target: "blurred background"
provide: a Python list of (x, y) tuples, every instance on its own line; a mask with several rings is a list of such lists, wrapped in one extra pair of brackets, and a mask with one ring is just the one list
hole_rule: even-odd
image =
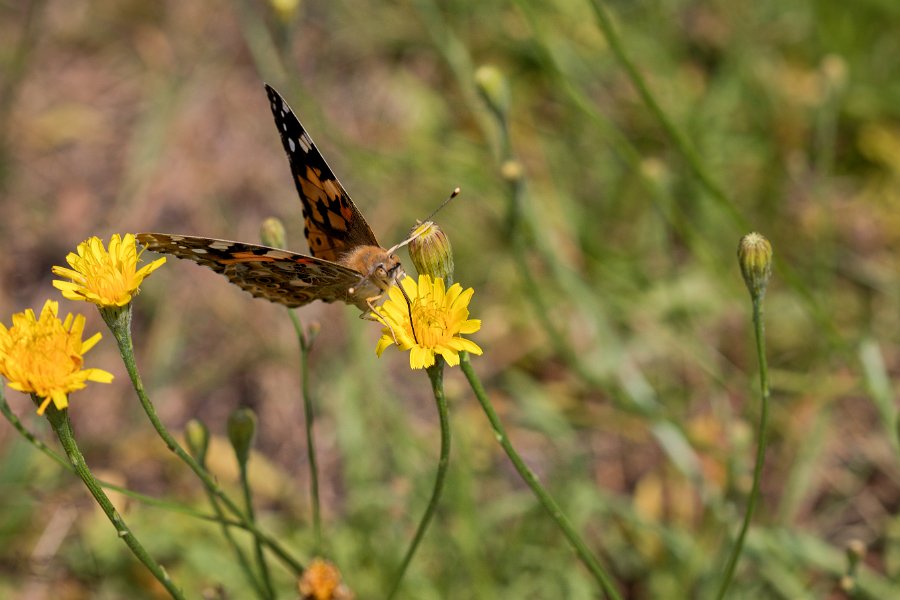
[[(50, 269), (90, 235), (161, 230), (256, 243), (261, 220), (277, 215), (288, 228), (288, 249), (305, 251), (301, 210), (262, 86), (268, 81), (284, 94), (385, 246), (398, 242), (458, 185), (463, 192), (437, 219), (454, 244), (457, 282), (476, 288), (471, 313), (484, 324), (473, 338), (485, 351), (473, 361), (516, 445), (605, 563), (626, 598), (708, 598), (715, 590), (750, 488), (760, 403), (749, 299), (734, 256), (739, 237), (755, 229), (770, 238), (778, 261), (765, 304), (773, 409), (762, 496), (731, 598), (900, 598), (900, 479), (896, 397), (900, 349), (900, 4), (887, 0), (796, 2), (675, 0), (604, 3), (621, 43), (668, 122), (647, 105), (586, 0), (441, 1), (235, 0), (228, 2), (25, 0), (0, 4), (0, 319), (55, 298)], [(306, 564), (313, 547), (297, 343), (284, 308), (258, 300), (194, 264), (171, 259), (144, 284), (133, 310), (139, 368), (164, 422), (177, 433), (191, 417), (203, 420), (216, 437), (209, 462), (225, 486), (235, 491), (236, 469), (223, 422), (240, 405), (255, 409), (261, 423), (251, 467), (260, 518)], [(297, 311), (304, 324), (321, 323), (311, 358), (326, 540), (330, 555), (359, 599), (383, 597), (428, 499), (438, 453), (437, 419), (428, 380), (393, 349), (374, 357), (379, 329), (348, 306), (317, 303)], [(508, 463), (460, 372), (445, 375), (454, 436), (449, 479), (439, 511), (407, 576), (403, 598), (596, 598), (595, 583)], [(78, 482), (2, 423), (0, 430), (0, 598), (165, 598), (124, 547)], [(83, 451), (99, 476), (137, 491), (207, 509), (202, 487), (156, 438), (133, 396), (112, 339), (93, 307), (62, 300), (61, 311), (87, 314), (87, 333), (106, 332), (85, 363), (114, 372), (117, 381), (73, 394), (70, 411)], [(215, 525), (117, 496), (128, 523), (191, 597), (251, 597)], [(841, 587), (846, 545), (857, 539), (868, 549), (851, 594)], [(43, 440), (53, 437), (28, 398), (7, 388), (10, 405)], [(289, 572), (272, 566), (282, 598), (297, 595)]]

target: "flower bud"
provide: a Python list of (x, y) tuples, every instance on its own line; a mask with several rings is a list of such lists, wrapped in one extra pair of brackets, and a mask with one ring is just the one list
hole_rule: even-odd
[(307, 344), (311, 345), (321, 331), (321, 323), (318, 321), (311, 321), (306, 330)]
[(453, 281), (454, 264), (451, 245), (446, 235), (434, 222), (428, 221), (419, 225), (409, 234), (413, 239), (409, 245), (409, 253), (417, 272), (421, 275), (427, 274), (434, 278), (441, 278), (448, 287)]
[(260, 238), (264, 245), (276, 248), (284, 248), (286, 244), (286, 237), (284, 225), (278, 218), (270, 217), (263, 222), (260, 228)]
[(753, 299), (761, 299), (764, 295), (771, 275), (772, 247), (769, 241), (759, 233), (754, 232), (741, 237), (737, 253), (742, 274), (746, 285)]
[(523, 166), (518, 160), (512, 159), (508, 159), (501, 164), (500, 173), (504, 180), (515, 183), (522, 179), (524, 172)]
[(251, 408), (241, 407), (232, 412), (227, 421), (227, 431), (228, 437), (237, 457), (238, 462), (242, 469), (247, 463), (255, 435), (257, 423), (257, 419), (254, 411)]
[(294, 21), (299, 10), (300, 4), (300, 0), (270, 0), (270, 5), (277, 16), (282, 23), (288, 24)]
[(483, 65), (475, 71), (474, 77), (477, 88), (482, 97), (494, 113), (501, 118), (505, 118), (509, 108), (510, 100), (510, 91), (508, 83), (503, 73), (499, 68), (489, 65)]
[(854, 539), (849, 541), (846, 548), (846, 553), (851, 570), (855, 569), (860, 560), (864, 558), (867, 550), (864, 542), (858, 539)]
[(208, 429), (205, 424), (197, 419), (192, 419), (185, 425), (185, 434), (186, 444), (191, 455), (196, 459), (199, 464), (204, 465), (209, 444), (210, 437)]

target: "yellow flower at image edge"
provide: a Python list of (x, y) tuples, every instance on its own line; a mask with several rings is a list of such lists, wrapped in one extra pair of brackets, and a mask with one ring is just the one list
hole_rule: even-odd
[(44, 399), (37, 412), (42, 415), (51, 399), (59, 410), (68, 406), (67, 396), (70, 392), (84, 388), (87, 381), (109, 383), (114, 378), (112, 374), (96, 368), (82, 370), (84, 354), (102, 338), (99, 332), (87, 340), (82, 340), (85, 321), (84, 315), (67, 315), (63, 322), (58, 317), (58, 303), (47, 299), (38, 319), (32, 309), (12, 315), (12, 327), (8, 328), (0, 322), (0, 373), (6, 378), (13, 389), (32, 394)]
[(126, 306), (137, 292), (143, 280), (166, 261), (164, 257), (144, 266), (140, 270), (136, 269), (140, 258), (134, 234), (126, 234), (123, 238), (115, 233), (110, 240), (108, 252), (101, 239), (95, 236), (79, 244), (76, 253), (69, 253), (66, 259), (71, 268), (54, 266), (52, 270), (55, 275), (69, 279), (70, 281), (54, 280), (53, 284), (67, 299), (86, 301), (102, 306)]
[(395, 285), (389, 289), (389, 299), (375, 311), (385, 325), (376, 348), (376, 353), (380, 356), (385, 349), (396, 342), (401, 351), (410, 350), (410, 366), (413, 370), (435, 365), (435, 355), (441, 355), (451, 367), (459, 364), (459, 352), (464, 351), (478, 355), (482, 354), (482, 349), (472, 341), (459, 336), (477, 332), (481, 326), (481, 320), (469, 319), (468, 305), (474, 292), (472, 288), (464, 290), (457, 282), (446, 291), (443, 279), (433, 279), (428, 275), (420, 275), (418, 281), (408, 276), (400, 282), (412, 304), (408, 306), (402, 292)]

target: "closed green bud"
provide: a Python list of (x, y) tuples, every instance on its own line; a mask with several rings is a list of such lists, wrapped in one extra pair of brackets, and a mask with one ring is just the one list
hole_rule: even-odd
[(199, 464), (204, 465), (209, 445), (210, 436), (209, 431), (205, 424), (197, 419), (192, 419), (185, 425), (185, 434), (186, 444), (189, 451)]
[(449, 288), (453, 281), (454, 264), (451, 245), (445, 233), (432, 220), (418, 225), (410, 234), (412, 240), (409, 245), (409, 254), (418, 274), (426, 274), (434, 278), (441, 278)]
[(772, 256), (773, 252), (770, 242), (759, 233), (754, 232), (741, 237), (737, 253), (742, 274), (746, 285), (753, 299), (761, 299), (765, 294), (766, 288), (771, 275)]
[(859, 562), (865, 557), (867, 549), (865, 543), (858, 539), (854, 539), (849, 541), (846, 548), (846, 552), (850, 569), (851, 571), (855, 569)]
[(500, 171), (501, 176), (507, 181), (515, 183), (522, 179), (524, 172), (523, 166), (518, 160), (512, 159), (508, 159), (501, 164)]
[(237, 457), (239, 464), (243, 468), (247, 463), (255, 435), (257, 424), (257, 420), (254, 410), (245, 407), (241, 407), (232, 412), (227, 421), (227, 431), (228, 437)]
[(278, 218), (270, 217), (263, 222), (260, 229), (260, 238), (264, 245), (277, 248), (284, 248), (286, 244), (286, 237), (284, 225)]
[(294, 21), (298, 13), (300, 6), (300, 0), (270, 0), (270, 5), (277, 16), (282, 23), (288, 24)]
[(509, 86), (506, 78), (501, 70), (495, 66), (487, 65), (483, 65), (475, 71), (474, 77), (477, 88), (482, 97), (494, 113), (500, 117), (505, 118), (508, 112), (511, 96)]

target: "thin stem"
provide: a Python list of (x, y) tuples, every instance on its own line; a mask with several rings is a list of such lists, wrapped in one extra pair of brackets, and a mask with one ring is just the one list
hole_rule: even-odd
[(67, 410), (58, 410), (52, 403), (48, 408), (46, 414), (66, 453), (76, 472), (115, 528), (118, 536), (125, 542), (135, 556), (167, 590), (172, 598), (179, 600), (185, 599), (182, 593), (175, 585), (168, 574), (149, 554), (132, 532), (104, 492), (88, 467), (81, 453), (75, 440)]
[[(275, 595), (268, 567), (263, 551), (263, 547), (260, 539), (254, 536), (254, 549), (255, 559), (259, 570), (265, 597), (270, 599), (274, 599)], [(243, 493), (245, 505), (245, 511), (250, 522), (255, 523), (255, 512), (253, 507), (252, 492), (248, 476), (247, 461), (240, 461), (240, 481)]]
[(314, 404), (309, 383), (309, 354), (312, 341), (305, 332), (298, 316), (289, 309), (288, 313), (291, 319), (298, 339), (300, 350), (301, 383), (305, 418), (305, 432), (310, 475), (310, 495), (314, 532), (314, 554), (321, 554), (323, 541), (322, 534), (317, 458), (314, 440)]
[(262, 598), (267, 598), (268, 596), (252, 570), (249, 561), (244, 553), (238, 545), (232, 534), (221, 507), (216, 496), (209, 489), (204, 488), (210, 503), (218, 517), (221, 519), (222, 533), (234, 552), (244, 576), (254, 589), (257, 597)]
[[(644, 102), (686, 161), (688, 166), (702, 186), (724, 210), (732, 223), (739, 230), (749, 230), (747, 219), (743, 216), (727, 193), (713, 178), (705, 166), (703, 160), (688, 139), (675, 125), (658, 103), (638, 70), (626, 53), (623, 45), (613, 25), (600, 0), (589, 0), (599, 26), (607, 40), (609, 47), (635, 87)], [(830, 343), (844, 352), (848, 345), (843, 339), (835, 324), (821, 305), (819, 300), (792, 267), (776, 255), (773, 260), (780, 275), (802, 298), (818, 323), (822, 325)]]
[(436, 357), (437, 363), (427, 370), (436, 402), (439, 417), (441, 441), (439, 462), (431, 497), (402, 563), (395, 577), (388, 599), (394, 598), (399, 588), (405, 573), (426, 531), (435, 512), (442, 491), (449, 462), (451, 438), (448, 410), (443, 387), (443, 369), (444, 365), (442, 357)]
[(580, 559), (590, 571), (606, 595), (613, 600), (621, 600), (621, 597), (609, 577), (596, 558), (576, 531), (569, 520), (555, 501), (540, 483), (537, 477), (524, 462), (510, 441), (477, 375), (472, 368), (468, 354), (461, 353), (461, 368), (492, 426), (498, 441), (520, 475), (556, 523), (575, 550)]
[(237, 505), (216, 483), (211, 476), (171, 435), (159, 418), (152, 403), (145, 391), (136, 364), (131, 333), (131, 305), (123, 309), (100, 308), (100, 313), (116, 339), (123, 361), (141, 405), (155, 430), (168, 448), (194, 472), (208, 490), (217, 497), (232, 514), (242, 523), (244, 528), (268, 545), (275, 555), (297, 576), (304, 571), (303, 566), (284, 549), (278, 541), (260, 531), (253, 522), (249, 520)]
[[(172, 502), (149, 496), (97, 478), (98, 484), (104, 489), (118, 493), (148, 505), (183, 514), (199, 519), (227, 524), (244, 528), (243, 523), (229, 520), (223, 516), (217, 516), (203, 513), (183, 504)], [(0, 412), (24, 439), (31, 444), (38, 450), (75, 475), (74, 466), (65, 458), (49, 447), (24, 426), (20, 419), (13, 413), (3, 393), (2, 386), (0, 386)]]
[(678, 129), (662, 109), (649, 89), (643, 78), (625, 52), (624, 48), (600, 0), (590, 0), (597, 21), (614, 55), (623, 68), (644, 102), (687, 162), (688, 166), (703, 186), (726, 211), (734, 224), (742, 229), (747, 229), (746, 221), (722, 188), (713, 180), (696, 151), (687, 139)]
[(752, 488), (748, 500), (742, 525), (738, 536), (729, 558), (717, 596), (717, 600), (721, 600), (725, 595), (732, 580), (743, 546), (746, 534), (759, 497), (762, 471), (764, 462), (767, 438), (767, 425), (770, 395), (765, 348), (765, 335), (763, 305), (763, 295), (753, 297), (753, 319), (757, 352), (760, 370), (761, 405), (757, 445), (756, 463), (754, 469)]

